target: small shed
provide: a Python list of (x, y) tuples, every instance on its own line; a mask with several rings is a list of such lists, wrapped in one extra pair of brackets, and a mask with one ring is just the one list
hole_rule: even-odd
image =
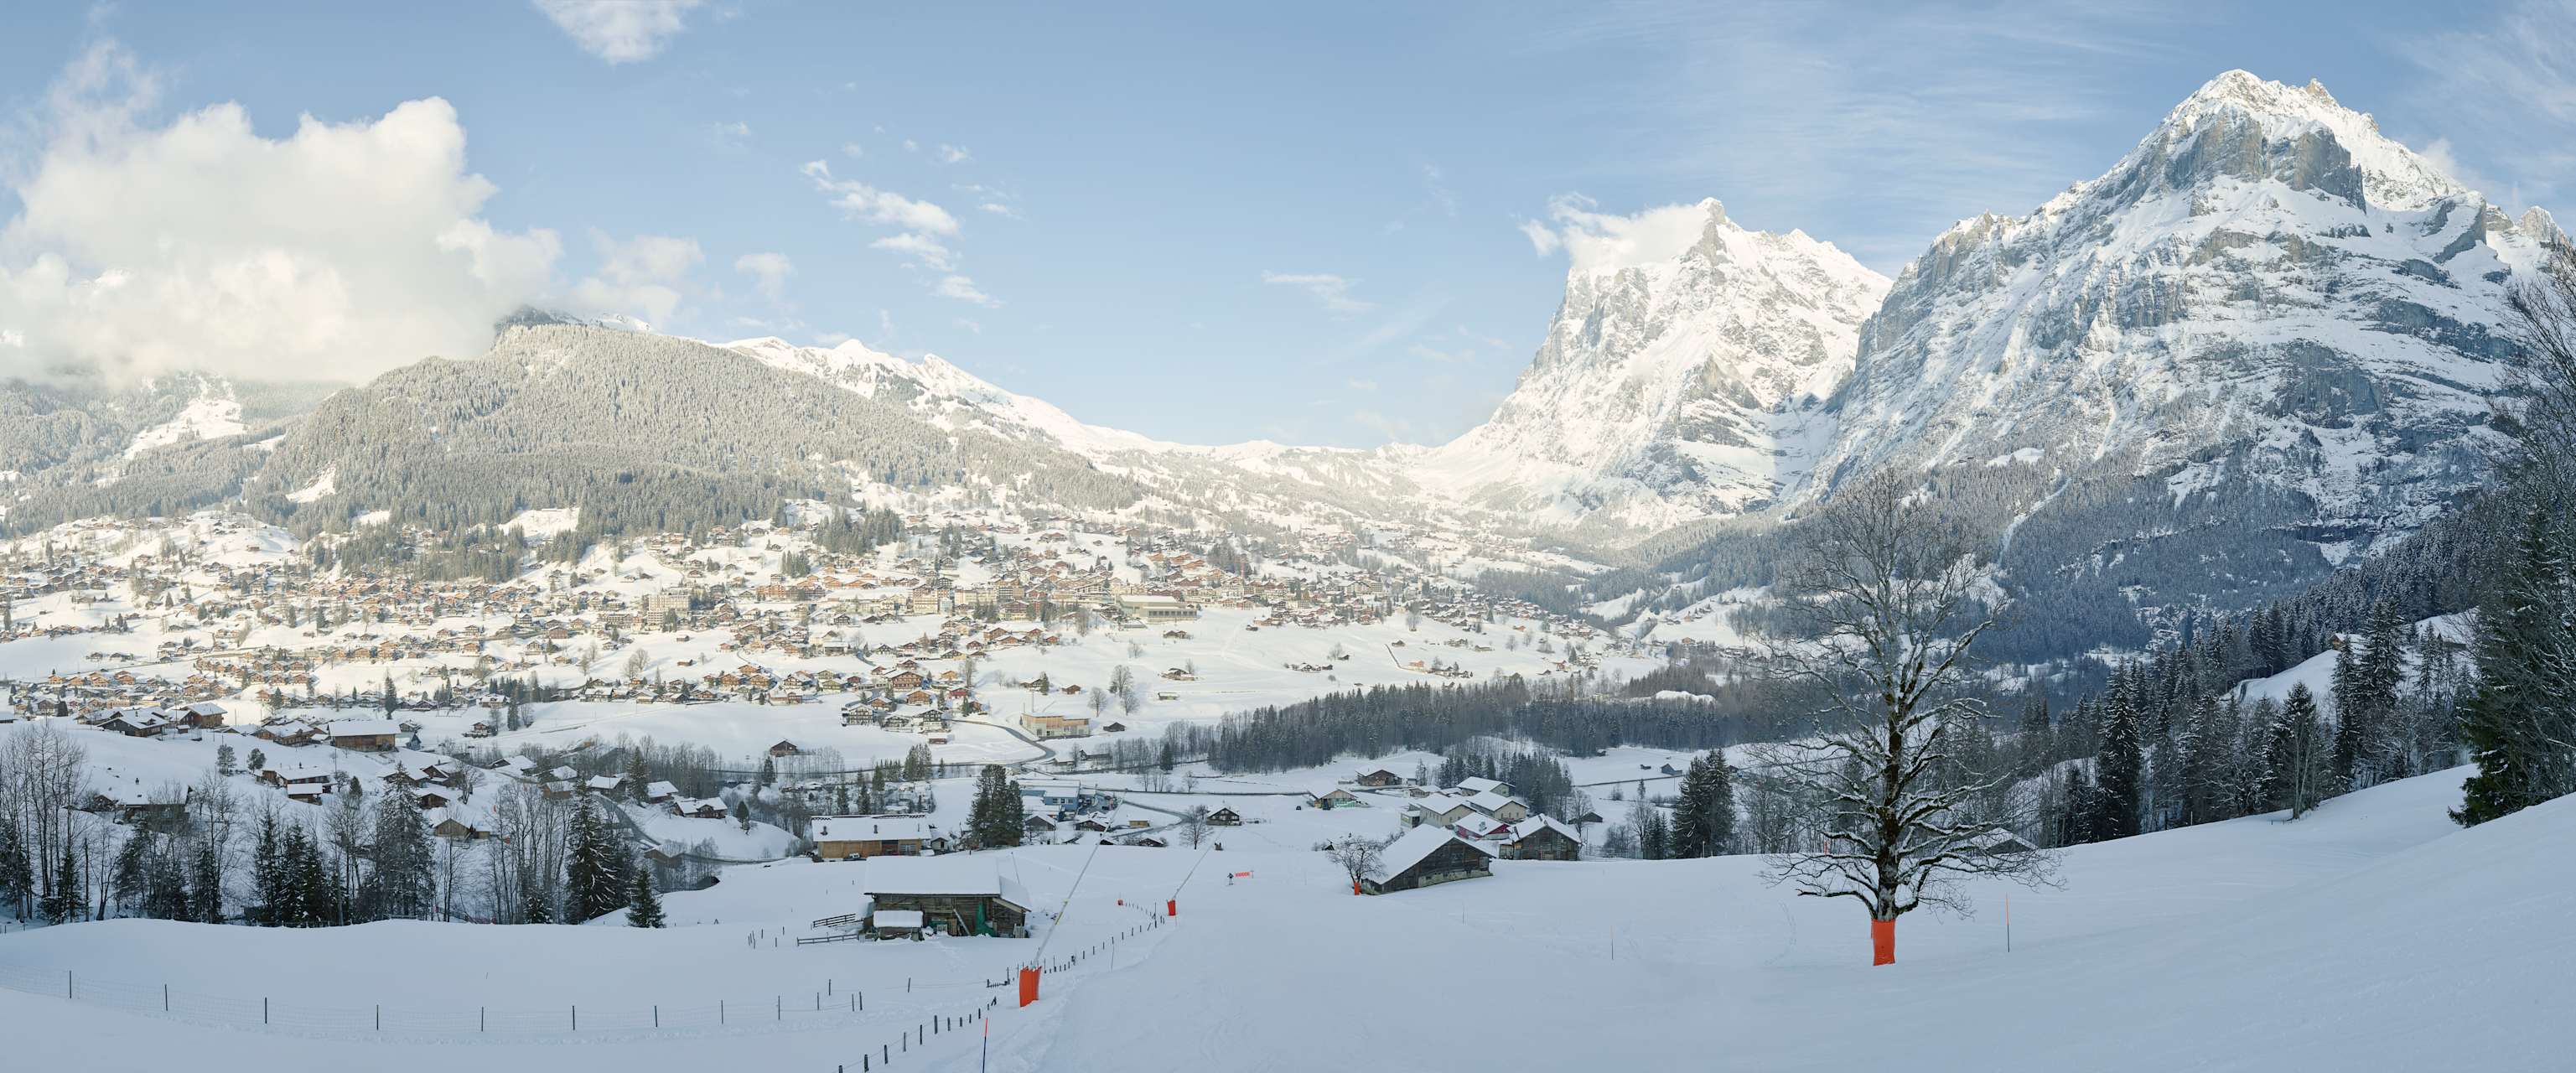
[(880, 909), (873, 913), (870, 919), (870, 932), (880, 939), (904, 938), (921, 939), (924, 930), (925, 916), (921, 910), (894, 910)]

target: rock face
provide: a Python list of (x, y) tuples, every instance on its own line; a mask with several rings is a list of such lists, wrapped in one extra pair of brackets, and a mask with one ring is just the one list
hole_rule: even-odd
[(1888, 282), (1831, 245), (1797, 232), (1774, 234), (1744, 230), (1711, 199), (1676, 224), (1689, 230), (1645, 240), (1679, 248), (1669, 256), (1578, 256), (1568, 276), (1565, 299), (1534, 360), (1491, 420), (1444, 446), (1399, 457), (1422, 488), (1548, 524), (1600, 520), (1647, 531), (1701, 516), (1761, 510), (1804, 481), (1834, 428), (1821, 404), (1850, 371), (1859, 325), (1875, 307)]
[(2290, 87), (2235, 71), (2204, 85), (2110, 170), (2019, 218), (1979, 217), (1956, 225), (1904, 271), (1861, 332), (1854, 372), (1826, 408), (1840, 425), (1805, 499), (1878, 466), (1899, 465), (1944, 472), (2016, 519), (2009, 541), (2042, 532), (2046, 547), (2021, 549), (2021, 572), (2091, 573), (2119, 586), (2231, 604), (2292, 583), (2413, 530), (2482, 480), (2492, 433), (2486, 424), (2517, 349), (2505, 329), (2507, 287), (2564, 237), (2544, 213), (2513, 220), (2339, 104), (2320, 86)]

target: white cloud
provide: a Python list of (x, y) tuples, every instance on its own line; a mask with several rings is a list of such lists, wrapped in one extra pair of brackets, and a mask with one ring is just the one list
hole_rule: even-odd
[(601, 254), (600, 271), (576, 284), (568, 298), (580, 312), (601, 315), (633, 315), (655, 325), (666, 321), (678, 310), (689, 275), (704, 256), (696, 240), (645, 234), (619, 242), (602, 233), (592, 234)]
[(685, 29), (685, 16), (704, 0), (536, 0), (536, 6), (583, 50), (612, 64), (642, 61), (658, 55), (671, 39)]
[(908, 152), (919, 152), (920, 148), (919, 144), (916, 140), (907, 138), (903, 140), (902, 144), (904, 149)]
[(970, 159), (971, 155), (968, 150), (958, 146), (942, 143), (937, 147), (936, 156), (941, 163), (950, 164), (960, 163)]
[(730, 150), (738, 150), (746, 147), (752, 136), (751, 128), (744, 121), (718, 122), (711, 125), (711, 134), (714, 141), (719, 148)]
[(958, 327), (974, 334), (981, 334), (983, 329), (980, 323), (974, 320), (966, 318), (957, 318), (952, 322)]
[(935, 294), (988, 307), (997, 307), (1000, 303), (978, 289), (969, 277), (958, 274), (951, 274), (942, 278), (934, 289)]
[(1693, 205), (1670, 205), (1646, 209), (1628, 216), (1596, 212), (1594, 200), (1579, 194), (1561, 194), (1550, 200), (1549, 217), (1558, 225), (1552, 229), (1535, 221), (1525, 221), (1519, 226), (1541, 256), (1563, 248), (1577, 271), (1598, 272), (1670, 261), (1701, 239), (1712, 217), (1724, 210), (1712, 199)]
[(844, 142), (840, 149), (841, 153), (845, 156), (854, 159), (865, 157), (864, 147), (855, 142)]
[(258, 377), (358, 378), (432, 354), (462, 356), (483, 352), (496, 319), (543, 293), (561, 244), (551, 231), (500, 232), (479, 215), (497, 188), (466, 169), (464, 131), (451, 105), (435, 98), (403, 103), (373, 121), (332, 123), (306, 116), (286, 138), (262, 138), (238, 105), (216, 104), (150, 127), (136, 122), (157, 87), (130, 55), (111, 43), (95, 47), (68, 67), (19, 141), (25, 158), (8, 169), (20, 213), (0, 228), (0, 331), (22, 342), (0, 358), (0, 372), (33, 372), (65, 363), (91, 364), (120, 379), (186, 368)]
[(1415, 344), (1408, 347), (1407, 353), (1423, 360), (1444, 364), (1463, 364), (1473, 360), (1474, 356), (1472, 351), (1464, 348), (1453, 350), (1443, 350), (1422, 344)]
[(1378, 390), (1379, 384), (1373, 380), (1353, 378), (1345, 380), (1345, 386), (1352, 390), (1364, 392), (1374, 392)]
[(1528, 238), (1537, 254), (1543, 256), (1553, 253), (1563, 245), (1556, 233), (1549, 227), (1534, 220), (1524, 220), (1517, 227)]
[(1372, 303), (1353, 298), (1349, 293), (1355, 281), (1337, 275), (1325, 273), (1282, 273), (1264, 270), (1261, 274), (1261, 281), (1266, 284), (1296, 287), (1305, 290), (1327, 309), (1337, 313), (1355, 313), (1375, 308)]
[(734, 268), (737, 272), (754, 277), (755, 289), (772, 303), (784, 304), (783, 287), (787, 279), (795, 271), (792, 262), (786, 255), (773, 252), (745, 254), (735, 260)]
[(829, 197), (830, 203), (851, 218), (874, 224), (889, 225), (908, 231), (952, 236), (959, 230), (955, 217), (936, 204), (913, 199), (854, 180), (838, 179), (832, 175), (827, 163), (818, 160), (806, 163), (801, 170)]
[(951, 251), (938, 241), (920, 233), (907, 232), (874, 240), (870, 244), (871, 248), (893, 251), (912, 258), (926, 267), (940, 271), (946, 271), (953, 266)]

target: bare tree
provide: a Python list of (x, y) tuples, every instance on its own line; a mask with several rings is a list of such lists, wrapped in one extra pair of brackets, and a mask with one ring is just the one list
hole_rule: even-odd
[(1945, 745), (1951, 730), (1986, 716), (1982, 704), (1964, 694), (1973, 642), (1995, 624), (2002, 594), (1991, 587), (1970, 525), (1893, 474), (1879, 474), (1848, 485), (1801, 527), (1801, 544), (1778, 572), (1774, 590), (1804, 635), (1770, 639), (1764, 659), (1771, 671), (1814, 688), (1826, 699), (1821, 734), (1774, 752), (1767, 765), (1776, 773), (1814, 785), (1826, 800), (1823, 839), (1769, 858), (1768, 878), (1805, 896), (1854, 898), (1870, 912), (1875, 964), (1894, 963), (1894, 921), (1924, 904), (1964, 911), (1968, 905), (1954, 881), (1965, 875), (1998, 875), (2042, 884), (2053, 880), (2054, 858), (2043, 852), (2001, 854), (1986, 851), (2004, 818), (1979, 811), (2009, 774), (1961, 773)]
[(1347, 834), (1331, 849), (1331, 857), (1345, 872), (1351, 883), (1354, 895), (1361, 893), (1361, 883), (1382, 863), (1382, 846), (1378, 843), (1354, 834)]
[(1208, 809), (1204, 804), (1194, 806), (1186, 813), (1179, 826), (1179, 832), (1190, 848), (1198, 848), (1212, 835)]

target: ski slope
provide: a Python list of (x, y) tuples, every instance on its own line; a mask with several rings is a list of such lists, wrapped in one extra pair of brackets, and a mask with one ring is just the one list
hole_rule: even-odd
[[(129, 920), (0, 935), (0, 971), (71, 970), (363, 1011), (371, 996), (424, 1009), (685, 1008), (864, 987), (871, 1011), (658, 1031), (385, 1034), (221, 1026), (0, 989), (0, 1034), (19, 1068), (247, 1070), (283, 1066), (574, 1073), (686, 1068), (849, 1069), (923, 1018), (993, 996), (992, 1070), (1301, 1070), (1358, 1062), (1385, 1069), (2280, 1069), (2553, 1068), (2576, 1038), (2558, 1012), (2576, 997), (2576, 930), (2563, 923), (2564, 892), (2576, 874), (2576, 802), (2559, 802), (2468, 831), (2444, 819), (2464, 772), (2452, 771), (2357, 792), (2292, 825), (2269, 815), (2070, 850), (2060, 890), (2011, 889), (2012, 952), (2004, 951), (2003, 886), (1979, 887), (1976, 918), (1908, 917), (1899, 928), (1899, 965), (1873, 970), (1858, 912), (1762, 885), (1756, 860), (1500, 862), (1493, 877), (1374, 898), (1355, 898), (1323, 855), (1245, 842), (1224, 853), (1050, 846), (995, 855), (1059, 921), (1047, 961), (1141, 927), (1143, 903), (1179, 888), (1180, 917), (1043, 980), (1043, 1001), (1023, 1011), (974, 984), (1034, 955), (1035, 939), (764, 946), (850, 904), (867, 865), (791, 862), (734, 869), (713, 889), (667, 898), (672, 931), (399, 923), (297, 933)], [(951, 1032), (897, 1055), (896, 1069), (976, 1070), (981, 1037)]]

